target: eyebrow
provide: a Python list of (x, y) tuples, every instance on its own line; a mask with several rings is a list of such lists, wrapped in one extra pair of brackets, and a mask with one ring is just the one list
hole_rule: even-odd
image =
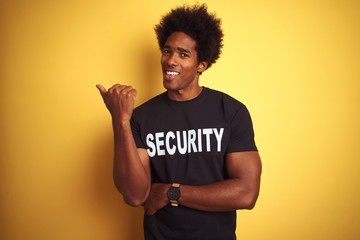
[(179, 48), (181, 47), (177, 48), (177, 50), (179, 50), (181, 52), (185, 52), (191, 54), (191, 52), (190, 51), (183, 48)]
[[(191, 54), (191, 51), (185, 49), (180, 47), (178, 47), (177, 50), (181, 52), (185, 52)], [(170, 49), (172, 48), (168, 45), (164, 45), (164, 47), (162, 48)]]

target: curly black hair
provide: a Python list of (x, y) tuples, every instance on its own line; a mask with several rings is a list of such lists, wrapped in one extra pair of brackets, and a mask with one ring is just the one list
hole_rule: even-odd
[(197, 53), (198, 63), (205, 61), (208, 63), (207, 69), (219, 58), (223, 45), (222, 41), (224, 35), (221, 28), (221, 20), (213, 14), (208, 13), (206, 4), (197, 5), (189, 6), (185, 5), (174, 9), (162, 17), (159, 24), (156, 25), (154, 29), (157, 36), (159, 47), (162, 50), (169, 36), (174, 32), (182, 32), (188, 35), (196, 41), (196, 47), (195, 49)]

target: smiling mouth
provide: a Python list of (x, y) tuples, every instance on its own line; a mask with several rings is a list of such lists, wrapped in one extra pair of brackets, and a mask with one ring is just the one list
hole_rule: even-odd
[(164, 80), (169, 81), (171, 81), (175, 79), (180, 73), (178, 72), (166, 70), (164, 72)]
[(166, 71), (164, 72), (168, 75), (175, 76), (179, 75), (179, 72), (171, 71)]

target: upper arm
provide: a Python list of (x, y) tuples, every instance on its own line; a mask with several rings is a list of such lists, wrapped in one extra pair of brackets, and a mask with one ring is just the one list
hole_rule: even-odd
[(257, 151), (248, 151), (246, 152), (238, 152), (230, 153), (226, 155), (226, 166), (228, 175), (230, 179), (235, 178), (241, 180), (241, 185), (244, 191), (249, 192), (252, 198), (256, 199), (258, 195), (260, 186), (260, 178), (262, 169), (261, 160), (259, 155)]

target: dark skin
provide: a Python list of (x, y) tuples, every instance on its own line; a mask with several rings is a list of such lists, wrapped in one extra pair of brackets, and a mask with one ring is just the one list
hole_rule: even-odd
[[(170, 203), (166, 193), (172, 184), (166, 183), (156, 183), (151, 185), (150, 159), (145, 149), (137, 149), (131, 132), (130, 121), (136, 96), (136, 90), (129, 86), (118, 84), (107, 90), (102, 85), (97, 85), (106, 105), (112, 116), (113, 122), (115, 150), (114, 159), (114, 181), (116, 186), (122, 194), (126, 203), (133, 206), (139, 206), (143, 205), (147, 214), (152, 215)], [(261, 167), (261, 160), (257, 151), (230, 153), (226, 155), (226, 167), (229, 179), (219, 182), (202, 186), (181, 185), (181, 196), (179, 200), (180, 205), (198, 210), (214, 212), (232, 211), (238, 209), (252, 209), (257, 199), (260, 185)], [(196, 41), (184, 33), (175, 31), (168, 39), (164, 46), (161, 61), (163, 72), (163, 83), (168, 92), (169, 98), (178, 101), (190, 100), (198, 96), (203, 91), (199, 84), (200, 73), (206, 70), (207, 62), (197, 62)]]

